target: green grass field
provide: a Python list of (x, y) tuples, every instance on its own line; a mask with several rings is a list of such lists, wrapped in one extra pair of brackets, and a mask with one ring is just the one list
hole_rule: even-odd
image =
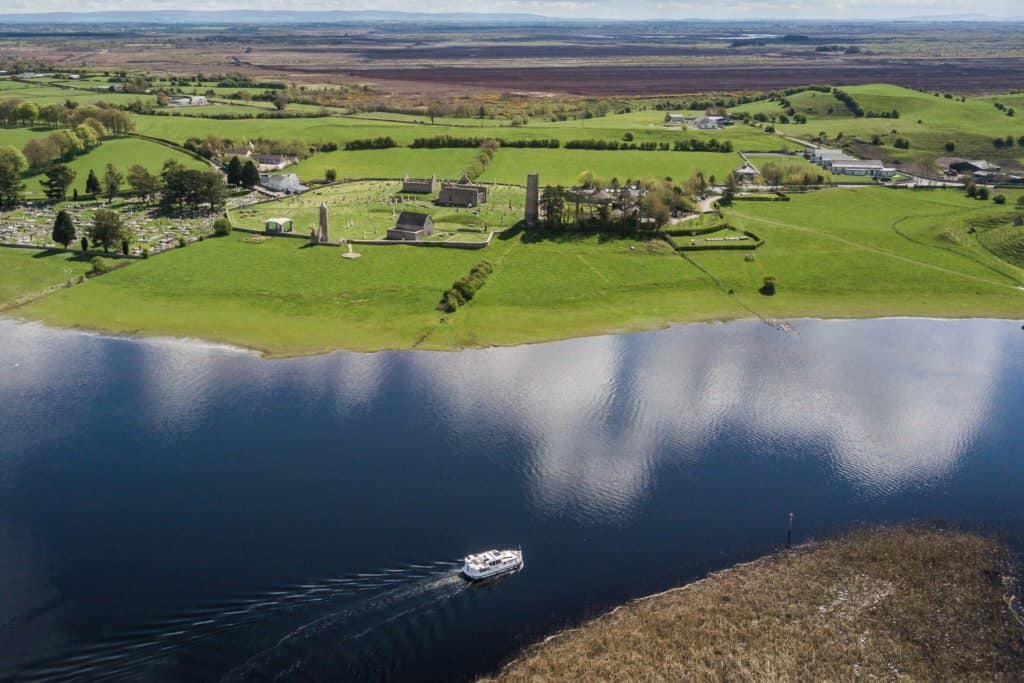
[[(208, 168), (207, 165), (190, 156), (176, 150), (157, 143), (141, 139), (128, 137), (124, 138), (107, 139), (97, 148), (67, 163), (77, 174), (68, 194), (77, 189), (80, 194), (85, 194), (85, 186), (89, 171), (93, 170), (102, 182), (106, 164), (113, 163), (123, 175), (131, 165), (140, 164), (152, 172), (159, 173), (166, 160), (173, 159), (188, 167), (197, 168)], [(41, 182), (45, 176), (41, 173), (26, 179), (26, 197), (31, 198), (40, 198), (44, 196)], [(129, 189), (126, 183), (123, 189)]]
[(35, 250), (0, 247), (0, 309), (13, 305), (22, 300), (43, 294), (48, 291), (82, 275), (90, 268), (89, 260), (70, 253), (42, 250)]
[[(364, 350), (411, 347), (445, 349), (481, 345), (522, 343), (601, 333), (654, 328), (675, 322), (760, 316), (767, 318), (909, 315), (1018, 318), (1024, 315), (1024, 272), (981, 249), (952, 249), (923, 239), (1007, 210), (951, 191), (918, 192), (865, 188), (827, 190), (796, 196), (789, 202), (740, 203), (726, 213), (730, 223), (753, 230), (767, 242), (749, 263), (742, 252), (700, 252), (683, 259), (659, 242), (533, 232), (497, 240), (486, 251), (466, 252), (399, 246), (359, 247), (364, 257), (352, 263), (341, 259), (339, 248), (309, 247), (299, 240), (275, 238), (257, 245), (240, 233), (175, 250), (19, 308), (19, 314), (53, 323), (115, 331), (196, 336), (253, 347), (274, 354), (304, 354), (339, 348)], [(494, 274), (472, 302), (443, 321), (434, 307), (442, 291), (483, 257), (495, 263)], [(766, 275), (777, 277), (778, 291), (773, 297), (758, 292)], [(920, 221), (909, 236), (898, 230), (907, 217)]]
[(471, 163), (477, 154), (475, 149), (424, 149), (393, 148), (380, 150), (340, 151), (317, 154), (287, 170), (297, 173), (305, 182), (322, 180), (327, 169), (334, 169), (340, 178), (403, 178), (407, 174), (411, 177), (428, 177), (435, 175), (439, 178), (458, 178)]
[(607, 179), (617, 176), (622, 183), (629, 179), (661, 178), (670, 177), (678, 181), (684, 180), (700, 169), (707, 177), (714, 176), (722, 182), (732, 170), (742, 165), (742, 161), (737, 153), (637, 151), (552, 150), (540, 149), (500, 149), (481, 179), (490, 182), (525, 184), (527, 173), (539, 172), (542, 185), (570, 185), (576, 182), (581, 173), (587, 170)]

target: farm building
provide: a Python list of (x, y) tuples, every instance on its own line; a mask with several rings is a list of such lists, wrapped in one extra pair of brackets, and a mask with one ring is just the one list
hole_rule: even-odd
[(887, 168), (882, 161), (876, 160), (855, 160), (851, 161), (832, 161), (830, 168), (832, 174), (852, 176), (868, 176), (878, 178), (891, 178), (896, 174), (896, 170), (891, 168)]
[(428, 179), (420, 179), (410, 178), (407, 174), (403, 180), (402, 192), (406, 193), (423, 194), (432, 194), (438, 190), (438, 183), (435, 175)]
[(757, 169), (752, 166), (748, 161), (744, 165), (739, 168), (733, 170), (733, 174), (736, 179), (741, 182), (754, 182), (760, 174)]
[(260, 185), (270, 191), (291, 194), (303, 192), (310, 189), (301, 183), (299, 178), (296, 173), (280, 174), (270, 174), (260, 173)]
[(686, 120), (684, 115), (680, 114), (666, 114), (665, 119), (665, 124), (683, 124)]
[(280, 170), (292, 164), (296, 163), (297, 160), (292, 157), (282, 155), (270, 154), (258, 154), (253, 156), (260, 172)]
[(290, 233), (294, 231), (294, 225), (292, 219), (283, 217), (278, 218), (270, 218), (265, 221), (265, 232), (273, 234), (280, 233)]
[(685, 123), (690, 127), (701, 130), (715, 130), (732, 123), (727, 117), (719, 116), (700, 116), (694, 118), (684, 119)]
[(485, 186), (472, 183), (465, 174), (459, 181), (442, 183), (441, 191), (436, 201), (437, 205), (467, 208), (476, 207), (486, 202), (488, 193)]
[(985, 160), (971, 160), (953, 157), (937, 159), (940, 166), (942, 166), (958, 173), (996, 173), (1001, 170), (999, 166)]
[(195, 96), (187, 96), (170, 98), (168, 101), (168, 106), (180, 107), (189, 106), (205, 106), (209, 104), (208, 100), (205, 96), (197, 95)]
[(387, 231), (386, 239), (396, 241), (419, 241), (433, 234), (433, 221), (429, 214), (407, 211), (403, 211), (399, 215), (394, 227)]

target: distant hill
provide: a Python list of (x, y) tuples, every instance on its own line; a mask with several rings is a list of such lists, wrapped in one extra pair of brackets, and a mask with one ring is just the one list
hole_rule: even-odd
[(373, 23), (390, 22), (497, 24), (546, 22), (551, 20), (539, 15), (523, 13), (440, 13), (373, 11), (309, 11), (240, 10), (208, 11), (165, 10), (143, 11), (53, 12), (42, 13), (0, 14), (0, 24), (242, 24)]

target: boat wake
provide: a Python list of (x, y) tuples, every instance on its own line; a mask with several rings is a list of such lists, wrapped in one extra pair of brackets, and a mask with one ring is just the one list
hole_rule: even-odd
[[(362, 659), (351, 645), (367, 637), (380, 627), (408, 616), (429, 612), (441, 602), (466, 588), (455, 562), (444, 561), (387, 568), (304, 582), (210, 603), (34, 663), (16, 674), (17, 681), (112, 681), (135, 680), (158, 681), (187, 680), (233, 681), (290, 679), (289, 671), (321, 669), (326, 672), (359, 670)], [(247, 653), (260, 652), (232, 670)], [(338, 647), (345, 647), (344, 657), (332, 658)], [(327, 679), (338, 680), (338, 675), (326, 674)]]
[[(440, 576), (396, 588), (363, 601), (347, 609), (327, 615), (288, 634), (274, 646), (258, 654), (223, 677), (221, 683), (238, 683), (244, 681), (292, 680), (321, 681), (384, 679), (403, 664), (395, 660), (396, 650), (391, 643), (386, 647), (378, 647), (371, 641), (394, 622), (407, 621), (434, 611), (440, 604), (466, 590), (468, 585), (455, 569)], [(406, 648), (398, 648), (400, 654)]]

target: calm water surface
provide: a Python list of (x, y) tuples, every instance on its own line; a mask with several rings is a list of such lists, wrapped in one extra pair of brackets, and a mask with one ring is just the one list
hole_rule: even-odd
[[(525, 643), (638, 595), (660, 590), (769, 551), (784, 541), (786, 513), (795, 512), (797, 540), (834, 533), (858, 522), (938, 518), (1002, 533), (1019, 547), (1024, 533), (1024, 445), (1024, 335), (1018, 322), (878, 320), (850, 322), (800, 321), (790, 334), (753, 322), (688, 326), (652, 333), (453, 353), (347, 353), (272, 362), (245, 352), (187, 341), (114, 339), (0, 320), (0, 678), (31, 680), (235, 681), (240, 680), (460, 680), (493, 669)], [(521, 545), (526, 555), (525, 571), (488, 586), (469, 586), (457, 576), (458, 558), (471, 551)]]

